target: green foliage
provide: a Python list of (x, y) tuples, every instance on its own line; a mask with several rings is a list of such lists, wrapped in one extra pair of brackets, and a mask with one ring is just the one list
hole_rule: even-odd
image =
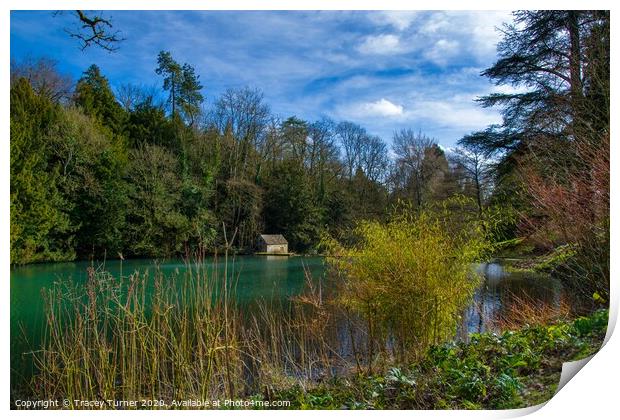
[(573, 323), (573, 328), (577, 331), (579, 335), (585, 337), (594, 335), (599, 334), (607, 329), (609, 318), (607, 310), (600, 310), (595, 312), (590, 316), (585, 316), (577, 318)]
[(112, 131), (112, 133), (121, 134), (124, 130), (126, 116), (125, 112), (121, 106), (117, 101), (111, 89), (108, 80), (101, 73), (99, 67), (93, 64), (86, 70), (76, 86), (73, 100), (75, 104), (81, 108), (85, 114), (90, 116), (99, 121), (101, 125)]
[(61, 167), (51, 159), (53, 152), (53, 134), (61, 109), (45, 97), (36, 95), (29, 84), (25, 79), (20, 79), (11, 87), (10, 130), (10, 151), (11, 165), (10, 172), (11, 262), (19, 264), (42, 261), (60, 261), (75, 258), (72, 246), (72, 234), (74, 229), (67, 213), (71, 207), (59, 189)]
[(347, 249), (335, 247), (332, 252), (336, 257), (329, 260), (344, 277), (342, 303), (362, 315), (367, 320), (371, 341), (379, 338), (384, 342), (390, 337), (394, 338), (400, 358), (416, 357), (424, 353), (429, 346), (442, 342), (453, 335), (462, 309), (468, 304), (479, 279), (471, 274), (470, 265), (479, 259), (490, 247), (485, 239), (483, 225), (479, 223), (457, 223), (448, 202), (443, 208), (416, 213), (406, 209), (396, 214), (385, 224), (377, 222), (361, 222), (354, 232), (360, 239), (359, 244)]
[(293, 249), (303, 251), (307, 250), (319, 240), (321, 228), (321, 214), (312, 196), (310, 187), (303, 170), (295, 161), (285, 161), (275, 167), (267, 183), (264, 212), (266, 229), (270, 232), (288, 232), (288, 239)]
[(147, 144), (152, 144), (166, 147), (172, 150), (178, 150), (177, 138), (174, 123), (166, 117), (163, 107), (153, 105), (150, 101), (146, 101), (137, 105), (134, 111), (129, 115), (127, 127), (128, 135), (131, 146), (136, 147)]
[(199, 76), (195, 72), (194, 68), (190, 64), (185, 63), (182, 68), (182, 82), (180, 88), (180, 107), (182, 112), (191, 127), (193, 125), (200, 111), (200, 106), (203, 101), (203, 97), (201, 90), (203, 87), (199, 80)]
[(62, 167), (59, 185), (63, 194), (70, 203), (70, 214), (72, 223), (77, 229), (76, 233), (75, 248), (78, 256), (91, 258), (95, 255), (102, 255), (108, 252), (113, 255), (122, 250), (121, 236), (124, 225), (124, 215), (126, 204), (125, 184), (122, 178), (127, 158), (123, 138), (114, 135), (101, 127), (97, 121), (85, 115), (78, 109), (69, 108), (62, 111), (59, 117), (58, 127), (54, 134), (54, 158)]
[(356, 220), (385, 220), (386, 216), (388, 196), (386, 189), (381, 185), (369, 179), (361, 169), (358, 169), (351, 180), (342, 186), (347, 202), (347, 207), (346, 211), (351, 219)]
[[(94, 64), (84, 74), (77, 84), (73, 97), (74, 105), (56, 106), (47, 97), (35, 93), (26, 80), (13, 80), (11, 102), (11, 254), (13, 263), (64, 260), (78, 258), (103, 258), (109, 255), (155, 256), (176, 255), (191, 250), (213, 243), (217, 224), (213, 212), (214, 170), (205, 166), (211, 159), (212, 152), (201, 149), (198, 133), (187, 128), (178, 120), (167, 118), (162, 108), (153, 104), (152, 97), (147, 96), (127, 114), (116, 100), (107, 80)], [(188, 145), (202, 151), (188, 158), (186, 152)], [(187, 66), (184, 70), (191, 79), (192, 70)], [(136, 200), (144, 200), (145, 208)]]
[(182, 180), (179, 175), (179, 163), (171, 153), (162, 147), (153, 145), (147, 145), (131, 151), (129, 158), (129, 165), (127, 170), (128, 190), (127, 224), (125, 230), (127, 248), (133, 255), (148, 256), (170, 256), (180, 253), (192, 234), (192, 226), (189, 219), (180, 212), (181, 202)]
[(469, 343), (451, 343), (431, 347), (420, 361), (407, 367), (392, 367), (383, 374), (335, 378), (327, 383), (308, 389), (294, 387), (277, 392), (274, 398), (291, 400), (291, 409), (345, 408), (359, 409), (503, 409), (527, 407), (545, 402), (553, 396), (558, 383), (563, 362), (580, 359), (594, 353), (601, 344), (607, 328), (608, 311), (602, 310), (576, 320), (547, 326), (530, 327), (517, 331), (509, 331), (500, 335), (489, 333), (472, 335)]
[(218, 185), (217, 198), (217, 210), (218, 217), (222, 222), (228, 231), (228, 239), (233, 238), (235, 230), (237, 233), (237, 245), (242, 248), (246, 247), (250, 248), (253, 244), (261, 228), (261, 221), (260, 217), (263, 204), (263, 189), (251, 182), (244, 179), (232, 178)]
[[(23, 174), (40, 178), (32, 184), (50, 191), (31, 191), (36, 197), (26, 197), (25, 189), (15, 187), (21, 182), (16, 169), (29, 163), (12, 149), (12, 243), (28, 256), (14, 256), (21, 262), (79, 258), (102, 258), (107, 255), (170, 256), (223, 242), (222, 224), (234, 239), (234, 249), (250, 252), (258, 234), (265, 231), (285, 234), (293, 251), (315, 252), (322, 233), (327, 232), (349, 244), (356, 238), (351, 229), (358, 220), (385, 220), (387, 206), (392, 198), (384, 182), (387, 177), (387, 147), (381, 139), (367, 134), (363, 128), (351, 123), (336, 124), (326, 119), (312, 123), (294, 117), (273, 125), (261, 92), (248, 88), (227, 91), (216, 104), (206, 127), (198, 127), (195, 123), (203, 99), (198, 75), (192, 66), (175, 62), (171, 53), (162, 51), (158, 57), (157, 73), (164, 77), (164, 90), (168, 91), (172, 115), (166, 115), (165, 107), (156, 103), (154, 92), (139, 88), (125, 90), (123, 100), (133, 105), (123, 108), (114, 96), (109, 82), (96, 65), (89, 66), (76, 86), (71, 105), (53, 106), (33, 93), (33, 101), (45, 102), (50, 108), (39, 134), (47, 140), (28, 150), (39, 160)], [(446, 158), (439, 148), (430, 144), (424, 164), (427, 171), (438, 165), (442, 174), (448, 170)], [(440, 187), (442, 175), (428, 177), (435, 199), (443, 198), (447, 190)], [(28, 216), (21, 209), (27, 201), (42, 207)], [(17, 145), (21, 121), (16, 121), (11, 143)], [(37, 114), (36, 105), (27, 103), (23, 112)], [(339, 144), (347, 149), (346, 158), (340, 159)], [(30, 222), (16, 222), (20, 217), (31, 218)]]

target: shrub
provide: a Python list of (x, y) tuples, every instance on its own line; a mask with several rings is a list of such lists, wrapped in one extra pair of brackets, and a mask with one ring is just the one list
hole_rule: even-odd
[(343, 288), (340, 299), (343, 305), (357, 313), (366, 321), (369, 339), (368, 344), (368, 359), (372, 363), (375, 345), (385, 349), (390, 348), (402, 361), (422, 355), (432, 344), (438, 344), (452, 337), (462, 310), (468, 303), (479, 280), (471, 271), (470, 267), (489, 247), (485, 239), (483, 224), (455, 219), (453, 210), (455, 202), (451, 200), (438, 209), (414, 213), (406, 209), (385, 224), (374, 221), (360, 222), (354, 233), (361, 239), (357, 245), (347, 249), (340, 249), (333, 251), (339, 256), (329, 259), (343, 280)]

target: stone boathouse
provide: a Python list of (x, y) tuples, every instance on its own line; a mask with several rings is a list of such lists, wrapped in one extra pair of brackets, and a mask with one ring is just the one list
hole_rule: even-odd
[(270, 234), (260, 234), (258, 240), (258, 251), (260, 252), (278, 254), (288, 254), (288, 243), (284, 236), (280, 234), (268, 235)]

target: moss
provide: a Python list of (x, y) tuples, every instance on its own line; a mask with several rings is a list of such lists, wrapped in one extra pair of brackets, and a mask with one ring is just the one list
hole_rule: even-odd
[(576, 252), (574, 248), (569, 245), (565, 245), (557, 247), (552, 251), (548, 254), (538, 258), (533, 268), (535, 271), (546, 272), (552, 272), (565, 263), (574, 256)]
[(522, 256), (526, 255), (530, 255), (534, 253), (535, 248), (532, 244), (528, 242), (523, 238), (515, 238), (504, 241), (495, 244), (495, 257), (503, 259), (522, 259)]

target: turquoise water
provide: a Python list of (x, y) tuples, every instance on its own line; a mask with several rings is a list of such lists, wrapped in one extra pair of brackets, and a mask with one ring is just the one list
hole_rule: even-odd
[[(104, 263), (79, 262), (35, 264), (11, 268), (10, 305), (11, 350), (11, 365), (13, 370), (27, 369), (28, 358), (24, 353), (37, 349), (45, 324), (45, 306), (42, 290), (47, 290), (60, 280), (69, 280), (78, 284), (87, 282), (87, 270), (89, 266), (101, 267), (117, 278), (122, 274), (126, 277), (135, 272), (152, 274), (159, 269), (166, 279), (175, 278), (181, 283), (188, 264), (181, 260), (109, 260)], [(303, 289), (305, 284), (305, 269), (311, 274), (313, 279), (319, 279), (324, 271), (323, 259), (318, 257), (242, 256), (228, 262), (229, 277), (233, 278), (236, 300), (243, 306), (259, 301), (280, 301), (285, 302), (292, 296), (298, 295)], [(222, 274), (225, 266), (221, 259), (216, 262), (212, 258), (206, 258), (204, 263), (209, 271), (217, 269)]]

